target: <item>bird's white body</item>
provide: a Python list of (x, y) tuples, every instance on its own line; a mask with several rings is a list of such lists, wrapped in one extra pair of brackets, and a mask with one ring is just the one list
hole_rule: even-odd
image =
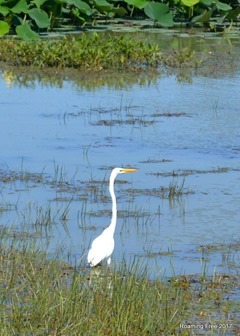
[(111, 256), (113, 252), (115, 243), (113, 235), (110, 231), (109, 233), (109, 228), (106, 228), (102, 233), (102, 234), (97, 237), (92, 243), (91, 248), (89, 251), (88, 256), (88, 262), (91, 266), (95, 266), (99, 264), (102, 260), (107, 259), (107, 263), (110, 264), (111, 260)]
[(111, 262), (111, 256), (113, 252), (115, 243), (114, 242), (114, 236), (117, 219), (117, 206), (116, 199), (114, 191), (114, 183), (115, 179), (118, 174), (134, 172), (138, 170), (131, 168), (114, 168), (110, 176), (109, 190), (112, 200), (112, 219), (110, 225), (93, 241), (90, 249), (88, 253), (87, 260), (89, 264), (93, 267), (99, 264), (102, 260), (107, 259), (108, 266)]

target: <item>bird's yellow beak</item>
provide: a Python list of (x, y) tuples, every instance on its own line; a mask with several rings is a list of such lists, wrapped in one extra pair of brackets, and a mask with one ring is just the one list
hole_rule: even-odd
[(121, 172), (125, 173), (129, 173), (138, 171), (138, 169), (132, 168), (123, 168), (122, 167)]

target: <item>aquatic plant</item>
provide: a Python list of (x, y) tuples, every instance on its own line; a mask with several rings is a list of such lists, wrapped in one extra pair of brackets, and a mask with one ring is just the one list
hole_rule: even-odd
[(122, 1), (108, 0), (95, 0), (91, 1), (87, 0), (63, 0), (59, 1), (37, 0), (16, 0), (6, 1), (2, 0), (0, 3), (0, 36), (15, 32), (22, 40), (38, 40), (40, 37), (39, 33), (48, 31), (58, 27), (79, 26), (83, 29), (88, 22), (93, 27), (98, 19), (107, 18), (112, 18), (115, 16), (130, 19), (135, 16), (136, 11), (136, 17), (149, 18), (162, 27), (172, 27), (177, 20), (191, 25), (198, 24), (210, 24), (212, 18), (217, 18), (218, 23), (237, 21), (240, 10), (239, 3), (231, 0), (229, 4), (218, 0), (170, 0), (159, 2), (148, 0), (126, 0)]
[(180, 196), (184, 194), (184, 192), (187, 193), (184, 190), (185, 180), (184, 178), (180, 183), (179, 185), (178, 182), (173, 180), (173, 181), (170, 182), (168, 189), (168, 198), (170, 199), (174, 197)]
[[(107, 70), (130, 70), (133, 72), (145, 71), (146, 69), (160, 72), (170, 68), (181, 69), (195, 69), (199, 67), (201, 63), (201, 57), (193, 52), (185, 49), (178, 51), (163, 53), (155, 43), (150, 44), (145, 41), (138, 40), (127, 34), (121, 36), (117, 35), (103, 35), (95, 33), (91, 34), (81, 34), (79, 38), (64, 38), (53, 40), (43, 40), (31, 42), (9, 39), (0, 39), (0, 61), (9, 66), (28, 66), (34, 67), (33, 72), (40, 68), (52, 68), (60, 70), (65, 68), (78, 69), (84, 72), (93, 72)], [(7, 85), (11, 85), (15, 80), (25, 82), (24, 76), (19, 76), (14, 72), (10, 70), (6, 70), (3, 75)], [(143, 124), (144, 120), (139, 119), (137, 122)], [(138, 74), (139, 81), (142, 78)]]
[(95, 33), (88, 35), (82, 34), (79, 39), (71, 38), (69, 39), (65, 38), (58, 40), (51, 41), (43, 40), (30, 43), (24, 41), (4, 40), (0, 40), (0, 50), (1, 48), (0, 60), (12, 65), (22, 66), (76, 68), (86, 71), (90, 70), (93, 71), (107, 69), (118, 69), (123, 67), (133, 69), (131, 70), (147, 67), (156, 67), (159, 63), (161, 59), (161, 54), (157, 45), (146, 43), (132, 39), (127, 36), (109, 36), (103, 40), (100, 35)]

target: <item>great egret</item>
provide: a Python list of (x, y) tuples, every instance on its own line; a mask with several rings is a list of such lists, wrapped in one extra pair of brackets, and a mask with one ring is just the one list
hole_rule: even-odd
[(110, 178), (109, 186), (109, 190), (112, 200), (112, 217), (110, 225), (93, 241), (90, 249), (88, 253), (87, 260), (91, 267), (98, 265), (102, 260), (107, 259), (107, 264), (110, 265), (111, 261), (111, 256), (113, 252), (114, 248), (114, 235), (117, 219), (117, 206), (116, 197), (114, 191), (114, 181), (118, 174), (135, 172), (138, 170), (134, 168), (114, 168), (111, 173)]

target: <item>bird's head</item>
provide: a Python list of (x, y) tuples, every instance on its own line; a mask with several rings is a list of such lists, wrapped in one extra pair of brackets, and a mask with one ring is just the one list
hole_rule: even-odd
[(115, 172), (116, 176), (117, 174), (130, 173), (135, 172), (138, 170), (135, 168), (115, 168), (114, 167), (113, 172)]
[(114, 168), (111, 173), (110, 177), (110, 181), (114, 181), (118, 174), (129, 173), (135, 172), (138, 170), (135, 168)]

